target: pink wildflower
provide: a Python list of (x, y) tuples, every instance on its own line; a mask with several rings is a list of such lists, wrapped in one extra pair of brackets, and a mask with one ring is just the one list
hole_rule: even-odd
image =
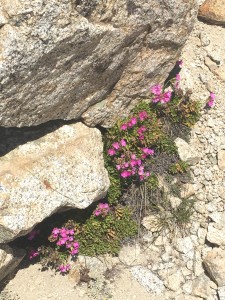
[(139, 113), (139, 117), (141, 121), (145, 120), (148, 116), (148, 115), (146, 111), (142, 111)]
[(158, 103), (159, 102), (161, 98), (159, 96), (152, 99), (153, 104), (154, 103)]
[(70, 252), (71, 255), (76, 255), (78, 253), (78, 249), (72, 249)]
[(53, 236), (54, 235), (58, 235), (60, 233), (60, 229), (58, 228), (54, 228), (52, 231)]
[(172, 93), (170, 92), (172, 91), (169, 91), (165, 92), (162, 96), (162, 97), (160, 101), (162, 103), (166, 103), (170, 101)]
[(151, 92), (155, 95), (159, 96), (161, 94), (162, 90), (162, 86), (159, 84), (157, 85), (156, 85), (152, 87), (151, 88)]
[(119, 170), (121, 169), (121, 165), (116, 165), (116, 169)]
[(179, 60), (175, 63), (180, 67), (184, 66), (183, 65), (183, 60)]
[[(110, 209), (109, 204), (105, 203), (99, 203), (98, 207), (97, 208), (94, 212), (94, 215), (97, 216), (101, 215), (106, 216)], [(76, 244), (76, 242), (79, 248), (79, 246), (78, 241), (77, 243), (76, 241), (74, 244), (74, 248)]]
[(215, 97), (216, 99), (215, 93), (212, 93), (211, 91), (209, 99), (207, 103), (208, 106), (210, 107), (214, 107), (215, 105)]
[(127, 124), (122, 124), (120, 128), (122, 130), (127, 130)]
[(120, 147), (119, 143), (118, 142), (114, 142), (112, 145), (114, 149), (118, 150)]
[(136, 155), (135, 154), (131, 154), (131, 159), (136, 159)]
[(125, 169), (122, 173), (121, 171), (121, 177), (126, 178), (131, 176), (131, 172), (126, 170)]
[(113, 149), (112, 148), (108, 149), (108, 153), (111, 157), (112, 156), (116, 154), (116, 151)]
[(129, 166), (129, 162), (125, 162), (123, 166), (124, 168), (128, 168)]
[(130, 162), (130, 166), (132, 166), (133, 167), (137, 165), (137, 161), (135, 160), (131, 160)]
[(28, 255), (29, 259), (31, 260), (39, 255), (39, 252), (36, 250), (32, 249), (32, 251), (31, 249)]
[(137, 118), (133, 117), (133, 119), (132, 117), (130, 121), (132, 125), (135, 125), (137, 122)]
[(73, 246), (72, 245), (71, 243), (67, 243), (66, 246), (67, 249), (69, 249)]
[(211, 100), (215, 100), (216, 96), (215, 97), (215, 93), (211, 92), (210, 91), (210, 96)]
[(210, 107), (214, 107), (215, 106), (215, 102), (213, 100), (209, 100), (207, 103), (208, 106)]
[(58, 267), (58, 268), (61, 273), (65, 273), (69, 271), (71, 267), (70, 266), (69, 264), (65, 265), (63, 264)]
[(137, 164), (139, 167), (142, 163), (141, 159), (138, 159), (137, 162)]
[(123, 138), (120, 142), (121, 146), (124, 147), (126, 146), (126, 142)]

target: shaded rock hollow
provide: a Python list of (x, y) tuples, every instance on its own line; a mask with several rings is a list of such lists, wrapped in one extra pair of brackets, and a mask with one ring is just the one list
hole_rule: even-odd
[(180, 50), (192, 29), (197, 13), (198, 6), (195, 0), (153, 0), (149, 1), (139, 0), (109, 0), (105, 1), (85, 0), (32, 0), (2, 0), (0, 6), (0, 126), (13, 127), (29, 126), (40, 124), (50, 120), (59, 119), (81, 119), (88, 125), (93, 126), (97, 124), (108, 126), (113, 122), (118, 115), (122, 115), (135, 105), (138, 99), (147, 97), (149, 85), (164, 80), (179, 56)]

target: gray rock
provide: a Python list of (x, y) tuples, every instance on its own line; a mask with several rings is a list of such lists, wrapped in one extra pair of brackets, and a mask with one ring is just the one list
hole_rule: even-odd
[[(46, 1), (34, 0), (10, 0), (1, 2), (0, 21), (0, 38), (1, 42), (0, 55), (0, 126), (25, 126), (36, 125), (54, 119), (77, 119), (82, 117), (88, 125), (103, 124), (107, 126), (113, 122), (118, 115), (122, 116), (138, 102), (137, 97), (148, 97), (148, 85), (164, 81), (179, 55), (182, 47), (192, 29), (196, 19), (198, 7), (195, 0), (161, 1), (128, 0), (112, 1), (80, 0), (78, 6), (77, 1), (65, 0), (50, 0)], [(3, 16), (3, 11), (7, 18)]]
[(225, 250), (224, 250), (220, 248), (214, 248), (213, 250), (209, 251), (204, 259), (204, 265), (206, 268), (212, 280), (220, 287), (225, 286)]
[(175, 246), (176, 250), (182, 253), (188, 258), (192, 259), (194, 256), (194, 246), (192, 241), (190, 237), (186, 236), (188, 237), (181, 238), (177, 238), (175, 242)]
[(13, 271), (18, 265), (26, 254), (25, 250), (19, 249), (13, 249), (7, 245), (0, 245), (0, 281), (3, 279)]
[(138, 265), (147, 261), (146, 260), (145, 254), (141, 253), (141, 248), (139, 244), (135, 244), (133, 245), (126, 245), (122, 247), (119, 253), (119, 260), (126, 265), (133, 266)]
[(163, 283), (156, 275), (146, 268), (141, 266), (135, 266), (131, 268), (131, 272), (135, 279), (143, 286), (144, 286), (149, 293), (160, 294), (165, 290), (164, 284)]
[(182, 160), (189, 163), (189, 164), (193, 165), (197, 163), (200, 159), (199, 152), (197, 155), (196, 152), (187, 142), (180, 138), (176, 138), (175, 141), (174, 141), (178, 149), (178, 153), (181, 159)]
[(207, 240), (210, 242), (214, 244), (220, 245), (221, 246), (225, 246), (225, 228), (220, 228), (222, 229), (215, 228), (213, 222), (211, 225), (210, 223), (208, 227)]
[(218, 157), (217, 155), (218, 159), (218, 166), (220, 170), (225, 171), (225, 150), (219, 150), (218, 153)]
[(207, 299), (211, 296), (212, 292), (211, 288), (210, 287), (210, 279), (204, 274), (202, 274), (202, 275), (193, 280), (192, 287), (192, 294), (195, 296), (201, 297), (202, 298)]
[(89, 128), (81, 123), (71, 125), (65, 125), (39, 139), (20, 146), (2, 157), (0, 159), (1, 168), (0, 173), (0, 183), (1, 187), (0, 192), (0, 242), (5, 242), (13, 239), (18, 236), (23, 235), (30, 231), (35, 225), (58, 210), (68, 208), (86, 208), (93, 202), (102, 198), (106, 195), (109, 185), (108, 173), (104, 167), (103, 154), (103, 147), (100, 130)]
[(183, 276), (181, 271), (178, 270), (178, 271), (172, 274), (169, 274), (168, 278), (167, 279), (164, 283), (166, 287), (173, 291), (178, 291), (180, 289), (181, 285), (181, 284), (185, 282), (185, 280)]
[(219, 300), (225, 300), (225, 286), (221, 286), (223, 287), (218, 287), (217, 294), (218, 292)]

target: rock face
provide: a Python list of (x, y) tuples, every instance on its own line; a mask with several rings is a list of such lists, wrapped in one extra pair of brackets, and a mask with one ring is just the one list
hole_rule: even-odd
[(225, 0), (207, 0), (200, 6), (199, 11), (199, 17), (200, 17), (211, 23), (215, 24), (224, 25), (225, 23)]
[(9, 246), (5, 245), (1, 245), (0, 248), (0, 281), (7, 276), (10, 272), (14, 270), (23, 258), (24, 257), (26, 253), (24, 250), (20, 249), (21, 250), (16, 249), (12, 250)]
[(81, 123), (70, 125), (65, 125), (53, 132), (48, 134), (43, 137), (36, 140), (20, 146), (0, 159), (1, 168), (0, 173), (0, 242), (6, 242), (26, 233), (30, 231), (35, 225), (61, 208), (69, 207), (74, 208), (86, 208), (94, 201), (98, 200), (105, 196), (109, 185), (109, 181), (107, 172), (104, 166), (102, 151), (103, 149), (100, 130), (89, 128)]
[(124, 113), (136, 104), (137, 98), (147, 97), (149, 85), (164, 80), (179, 56), (180, 49), (186, 40), (194, 24), (197, 14), (198, 6), (196, 0), (161, 1), (157, 0), (148, 1), (140, 0), (51, 0), (47, 1), (39, 0), (1, 0), (0, 11), (0, 126), (17, 127), (41, 124), (49, 120), (60, 119), (76, 119), (81, 118), (89, 125), (102, 124), (108, 126), (120, 114)]
[(225, 269), (224, 265), (225, 261), (225, 250), (223, 250), (220, 248), (214, 248), (213, 250), (208, 253), (204, 261), (204, 264), (212, 280), (220, 287), (225, 286)]

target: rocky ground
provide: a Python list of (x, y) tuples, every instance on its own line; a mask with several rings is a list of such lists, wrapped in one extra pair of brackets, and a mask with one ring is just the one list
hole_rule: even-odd
[(215, 300), (225, 300), (225, 183), (224, 179), (225, 163), (225, 126), (224, 103), (223, 95), (225, 94), (225, 49), (223, 44), (225, 33), (225, 28), (218, 26), (197, 22), (195, 28), (185, 46), (181, 57), (184, 63), (181, 75), (184, 88), (191, 88), (193, 92), (192, 98), (201, 101), (203, 107), (211, 91), (216, 93), (216, 106), (209, 110), (203, 109), (201, 119), (193, 129), (190, 144), (193, 155), (198, 158), (191, 168), (193, 175), (193, 183), (187, 188), (192, 195), (194, 191), (197, 199), (192, 221), (184, 236), (176, 234), (172, 237), (166, 234), (155, 239), (154, 229), (149, 230), (144, 237), (144, 244), (141, 248), (138, 244), (131, 246), (124, 246), (118, 258), (103, 257), (99, 259), (83, 260), (83, 265), (90, 269), (89, 276), (95, 279), (87, 282), (84, 276), (82, 284), (76, 285), (79, 276), (75, 269), (70, 276), (61, 276), (50, 271), (41, 272), (39, 264), (27, 266), (23, 263), (14, 275), (6, 281), (1, 293), (0, 299), (4, 300), (17, 299), (22, 300), (69, 299), (96, 299), (101, 300), (106, 299), (125, 300), (138, 299), (165, 300), (169, 299), (196, 300), (200, 299)]

